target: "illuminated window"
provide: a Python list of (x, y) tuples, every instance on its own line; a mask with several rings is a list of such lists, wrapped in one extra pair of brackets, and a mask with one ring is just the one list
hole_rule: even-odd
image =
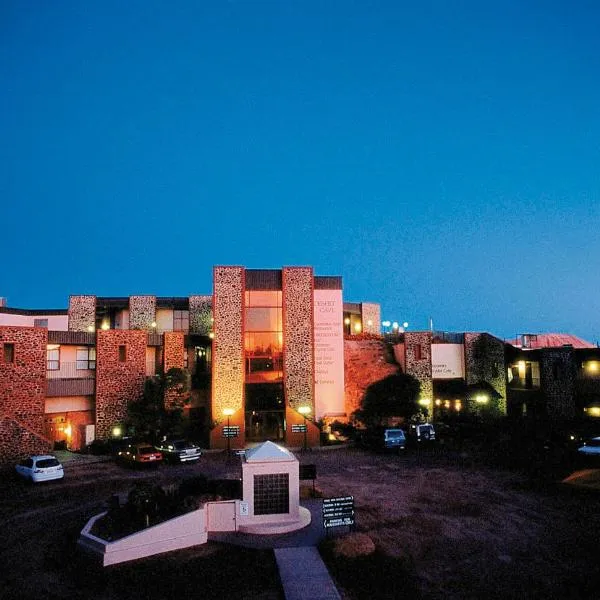
[(81, 347), (76, 349), (76, 370), (92, 370), (96, 368), (96, 348)]
[(12, 363), (14, 362), (15, 352), (15, 348), (13, 343), (5, 343), (3, 347), (4, 362), (7, 363)]
[(173, 310), (173, 331), (178, 331), (189, 332), (189, 310)]
[(48, 345), (47, 348), (47, 370), (51, 371), (55, 370), (59, 370), (60, 366), (60, 346), (56, 345)]

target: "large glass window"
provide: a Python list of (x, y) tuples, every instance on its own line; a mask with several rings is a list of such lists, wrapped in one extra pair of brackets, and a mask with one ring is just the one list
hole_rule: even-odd
[(189, 310), (173, 310), (173, 331), (178, 331), (189, 332)]
[(281, 381), (283, 375), (282, 352), (283, 335), (282, 330), (282, 291), (246, 291), (245, 296), (245, 345), (246, 367), (246, 381), (250, 383), (271, 382)]

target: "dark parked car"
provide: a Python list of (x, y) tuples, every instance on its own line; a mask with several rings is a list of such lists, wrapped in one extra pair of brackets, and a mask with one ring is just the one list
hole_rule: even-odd
[(147, 443), (136, 443), (126, 445), (118, 452), (116, 457), (117, 461), (127, 464), (140, 466), (143, 465), (158, 465), (162, 460), (162, 454), (151, 445)]
[(202, 453), (201, 448), (194, 444), (188, 441), (179, 439), (180, 440), (166, 440), (159, 443), (156, 447), (162, 454), (165, 461), (182, 463), (189, 462), (195, 462), (201, 457)]

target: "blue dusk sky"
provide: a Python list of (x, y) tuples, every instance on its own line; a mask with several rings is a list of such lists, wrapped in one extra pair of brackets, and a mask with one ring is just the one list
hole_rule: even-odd
[(449, 331), (484, 330), (504, 338), (525, 332), (569, 332), (594, 342), (600, 339), (600, 2), (543, 0), (378, 2), (324, 1), (46, 1), (0, 0), (0, 292), (14, 308), (66, 308), (69, 294), (184, 296), (212, 291), (212, 265), (237, 264), (256, 269), (310, 264), (318, 275), (342, 275), (345, 300), (380, 302), (383, 318), (409, 322), (412, 330), (435, 328)]

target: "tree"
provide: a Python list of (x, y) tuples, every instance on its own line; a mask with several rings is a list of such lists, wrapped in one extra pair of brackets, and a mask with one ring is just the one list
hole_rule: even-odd
[(153, 377), (146, 379), (143, 393), (139, 400), (129, 403), (126, 424), (129, 429), (133, 429), (137, 435), (156, 439), (163, 435), (171, 434), (181, 429), (183, 409), (185, 402), (185, 394), (189, 388), (187, 372), (178, 368), (172, 368), (166, 373), (160, 373)]
[(420, 389), (420, 382), (413, 376), (402, 373), (398, 373), (389, 376), (368, 386), (361, 403), (361, 408), (354, 412), (352, 417), (370, 427), (383, 425), (390, 417), (401, 417), (408, 420), (420, 411), (418, 400)]

